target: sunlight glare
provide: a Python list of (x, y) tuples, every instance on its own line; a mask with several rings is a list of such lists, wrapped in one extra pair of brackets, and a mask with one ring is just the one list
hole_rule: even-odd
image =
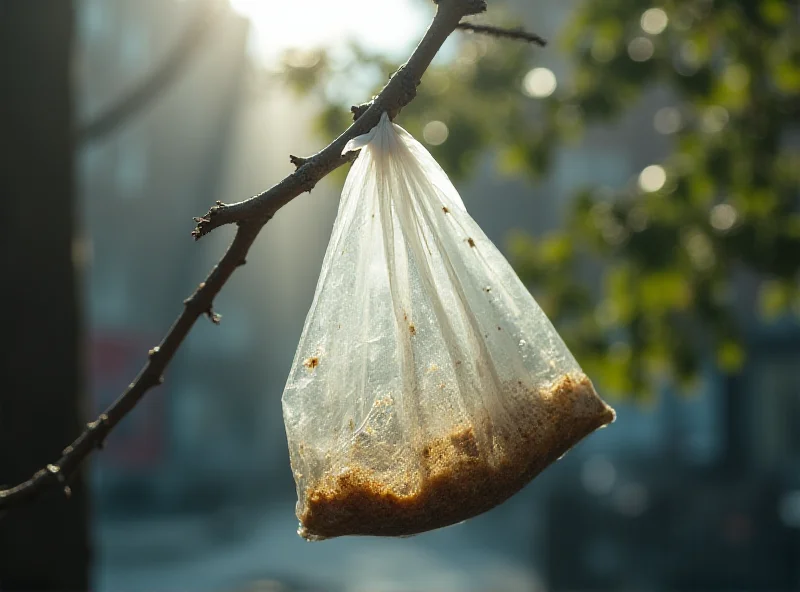
[(273, 62), (284, 51), (291, 48), (305, 49), (340, 47), (352, 38), (367, 49), (397, 56), (415, 45), (421, 37), (429, 15), (419, 3), (412, 0), (397, 0), (391, 11), (381, 2), (366, 0), (296, 0), (292, 2), (278, 2), (267, 0), (229, 0), (232, 7), (236, 12), (250, 19), (253, 26), (251, 48), (257, 56), (266, 63)]

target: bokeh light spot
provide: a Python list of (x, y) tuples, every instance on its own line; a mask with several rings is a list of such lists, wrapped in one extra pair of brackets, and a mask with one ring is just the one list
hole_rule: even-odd
[(716, 262), (716, 257), (710, 240), (708, 236), (696, 229), (689, 229), (683, 233), (682, 240), (686, 251), (693, 265), (699, 270), (705, 271), (713, 267)]
[(645, 192), (655, 192), (661, 189), (665, 185), (667, 177), (665, 169), (659, 165), (652, 165), (645, 168), (640, 174), (638, 183), (641, 190)]
[(645, 37), (636, 37), (628, 44), (628, 52), (629, 56), (633, 61), (642, 62), (649, 60), (653, 56), (654, 50), (654, 46), (652, 41)]
[(679, 131), (682, 126), (682, 117), (679, 109), (672, 107), (665, 107), (658, 110), (654, 117), (654, 127), (658, 133), (666, 135), (673, 134)]
[(704, 132), (709, 133), (716, 133), (721, 131), (727, 124), (729, 120), (729, 114), (727, 110), (720, 106), (713, 106), (706, 109), (703, 114), (701, 120), (701, 126)]
[(643, 31), (652, 35), (657, 35), (663, 32), (667, 27), (669, 20), (665, 11), (659, 8), (652, 8), (645, 11), (642, 15), (640, 24)]
[(588, 492), (597, 495), (603, 495), (611, 492), (616, 480), (616, 470), (614, 466), (608, 459), (603, 456), (593, 456), (584, 463), (581, 472), (581, 480), (584, 487)]
[(710, 223), (713, 228), (719, 231), (726, 231), (733, 227), (738, 218), (738, 213), (734, 207), (729, 204), (718, 204), (711, 209), (710, 216)]
[(446, 124), (437, 120), (427, 122), (423, 129), (423, 137), (426, 143), (430, 145), (437, 146), (443, 144), (447, 139), (449, 135), (449, 130)]
[(535, 98), (544, 98), (553, 94), (557, 87), (557, 80), (555, 75), (550, 69), (541, 67), (532, 70), (527, 73), (523, 81), (523, 91), (529, 96)]
[(322, 57), (322, 52), (315, 50), (306, 50), (294, 48), (290, 48), (283, 53), (283, 61), (289, 66), (293, 68), (312, 68), (318, 64)]

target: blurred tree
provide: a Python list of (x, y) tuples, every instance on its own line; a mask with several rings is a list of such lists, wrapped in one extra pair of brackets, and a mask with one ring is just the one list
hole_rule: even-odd
[[(0, 168), (0, 197), (4, 206), (0, 222), (0, 309), (2, 313), (3, 354), (0, 358), (0, 484), (17, 484), (60, 455), (62, 448), (78, 434), (83, 414), (79, 321), (73, 253), (74, 237), (73, 144), (71, 87), (70, 75), (73, 21), (72, 1), (47, 2), (47, 8), (29, 0), (3, 0), (0, 4)], [(0, 517), (0, 590), (86, 590), (89, 586), (88, 514), (83, 476), (81, 472), (70, 482), (71, 500), (56, 490), (34, 504)]]
[[(797, 3), (780, 0), (665, 0), (656, 7), (648, 0), (584, 0), (572, 12), (562, 39), (572, 70), (558, 84), (550, 71), (531, 69), (531, 48), (475, 36), (466, 37), (452, 63), (428, 70), (416, 100), (402, 113), (403, 125), (426, 141), (446, 172), (455, 178), (470, 174), (479, 156), (490, 150), (500, 171), (535, 178), (548, 171), (556, 156), (594, 126), (623, 118), (646, 94), (666, 96), (669, 104), (655, 113), (654, 128), (640, 133), (670, 137), (674, 149), (666, 160), (648, 167), (622, 188), (590, 187), (576, 195), (561, 229), (540, 238), (517, 233), (510, 240), (511, 258), (586, 370), (605, 388), (637, 397), (652, 391), (664, 378), (688, 384), (702, 365), (712, 361), (726, 373), (739, 370), (747, 354), (743, 335), (749, 321), (737, 296), (744, 275), (760, 282), (760, 311), (767, 320), (800, 309), (800, 238), (798, 125), (800, 121), (800, 28)], [(395, 68), (394, 62), (353, 47), (345, 58), (287, 59), (285, 78), (301, 92), (319, 92), (328, 102), (318, 122), (326, 136), (339, 132), (349, 117), (344, 99), (331, 93), (360, 69), (380, 81)]]

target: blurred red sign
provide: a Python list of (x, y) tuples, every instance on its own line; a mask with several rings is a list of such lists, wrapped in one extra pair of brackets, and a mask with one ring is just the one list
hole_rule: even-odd
[[(96, 332), (90, 338), (90, 368), (91, 390), (95, 416), (103, 411), (117, 399), (134, 379), (146, 361), (148, 352), (158, 341), (147, 336), (120, 332)], [(147, 469), (158, 463), (164, 455), (166, 416), (163, 387), (159, 387), (158, 391), (149, 393), (137, 406), (115, 429), (108, 438), (105, 452), (98, 457), (99, 462), (121, 469)]]

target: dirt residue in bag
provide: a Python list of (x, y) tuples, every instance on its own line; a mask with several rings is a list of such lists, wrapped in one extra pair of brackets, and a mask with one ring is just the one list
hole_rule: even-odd
[(394, 483), (366, 468), (352, 465), (337, 475), (327, 475), (307, 488), (304, 503), (299, 513), (301, 536), (314, 539), (356, 534), (389, 536), (410, 535), (456, 523), (484, 512), (503, 502), (527, 484), (530, 480), (591, 432), (613, 421), (615, 412), (598, 398), (588, 378), (582, 375), (568, 375), (545, 388), (532, 391), (517, 385), (510, 386), (507, 392), (515, 410), (517, 429), (511, 433), (494, 433), (491, 454), (479, 450), (473, 426), (456, 426), (448, 436), (424, 443), (418, 447), (420, 472), (419, 485), (408, 492), (409, 475), (397, 475)]

